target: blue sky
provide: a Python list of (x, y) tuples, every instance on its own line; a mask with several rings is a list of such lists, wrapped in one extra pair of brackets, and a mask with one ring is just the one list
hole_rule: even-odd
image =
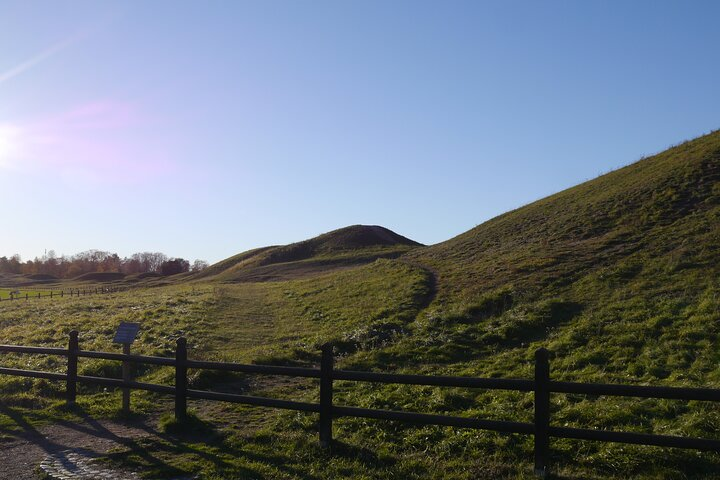
[(315, 1), (105, 2), (0, 1), (0, 204), (3, 214), (0, 254), (31, 258), (51, 249), (67, 255), (95, 247), (124, 255), (147, 250), (212, 262), (253, 247), (297, 241), (350, 224), (380, 224), (428, 245), (446, 240), (496, 215), (720, 127), (719, 2), (604, 1), (532, 2)]

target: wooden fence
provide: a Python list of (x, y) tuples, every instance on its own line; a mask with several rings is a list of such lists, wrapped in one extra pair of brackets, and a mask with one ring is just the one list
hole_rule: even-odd
[[(66, 382), (66, 397), (68, 405), (75, 405), (78, 382), (119, 388), (143, 390), (175, 396), (175, 417), (181, 421), (187, 417), (187, 399), (202, 399), (294, 410), (319, 414), (319, 438), (322, 446), (329, 447), (332, 442), (332, 421), (339, 417), (357, 417), (405, 422), (423, 425), (435, 425), (490, 430), (499, 432), (534, 435), (534, 472), (542, 478), (548, 474), (550, 438), (563, 438), (693, 449), (720, 452), (720, 440), (553, 426), (550, 422), (550, 397), (552, 393), (579, 394), (704, 401), (720, 401), (720, 389), (638, 386), (560, 382), (550, 380), (549, 352), (542, 348), (536, 351), (534, 379), (510, 379), (412, 375), (340, 370), (335, 369), (332, 347), (323, 346), (320, 368), (312, 368), (243, 364), (192, 360), (187, 358), (187, 346), (185, 338), (178, 338), (175, 358), (136, 355), (80, 350), (78, 340), (78, 333), (74, 331), (69, 334), (68, 348), (58, 348), (0, 345), (0, 352), (31, 354), (58, 355), (67, 357), (67, 373), (58, 373), (7, 368), (0, 368), (0, 374), (53, 380)], [(387, 410), (371, 409), (335, 405), (333, 401), (333, 384), (335, 380), (481, 389), (497, 389), (534, 393), (534, 414), (533, 423), (494, 420)], [(313, 403), (188, 389), (187, 369), (205, 369), (254, 374), (279, 375), (320, 379), (320, 403)], [(79, 357), (101, 359), (175, 367), (175, 386), (170, 386), (137, 382), (130, 378), (120, 379), (78, 375), (78, 361)]]
[[(47, 298), (62, 298), (66, 296), (73, 297), (113, 293), (127, 289), (123, 287), (111, 286), (105, 286), (103, 287), (71, 288), (70, 289), (52, 290), (48, 293), (43, 294), (42, 291), (36, 291), (20, 288), (15, 290), (22, 292), (17, 294), (11, 293), (9, 297), (4, 299), (0, 296), (0, 302), (5, 301), (14, 301)], [(5, 288), (5, 290), (13, 290), (10, 288)]]

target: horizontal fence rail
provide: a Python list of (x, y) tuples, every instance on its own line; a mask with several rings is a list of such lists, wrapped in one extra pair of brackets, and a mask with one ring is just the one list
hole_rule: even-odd
[(509, 421), (490, 420), (471, 418), (398, 411), (360, 408), (356, 407), (333, 407), (332, 412), (338, 416), (343, 416), (367, 418), (398, 421), (422, 425), (435, 425), (468, 428), (491, 430), (500, 432), (532, 434), (534, 430), (534, 424)]
[(66, 380), (68, 375), (60, 373), (39, 371), (18, 369), (8, 368), (0, 368), (0, 374), (5, 375), (25, 377), (32, 378), (39, 378), (55, 380)]
[(294, 410), (319, 413), (321, 407), (317, 404), (269, 398), (243, 395), (214, 392), (195, 390), (187, 390), (187, 396), (190, 398), (212, 400), (217, 400), (244, 404)]
[(105, 352), (101, 352), (78, 350), (77, 355), (78, 357), (102, 359), (110, 360), (125, 361), (135, 363), (151, 364), (155, 365), (174, 366), (176, 363), (175, 359), (166, 357), (148, 356)]
[(41, 354), (50, 355), (65, 355), (69, 354), (67, 349), (47, 347), (16, 346), (14, 345), (0, 345), (0, 352), (13, 353)]
[[(0, 302), (17, 301), (27, 301), (35, 299), (48, 298), (52, 299), (54, 298), (75, 297), (104, 294), (109, 294), (128, 290), (128, 287), (114, 286), (105, 286), (103, 287), (91, 287), (81, 288), (59, 289), (43, 289), (39, 291), (36, 289), (20, 288), (10, 293), (8, 297), (4, 298), (0, 296)], [(0, 287), (3, 290), (13, 290), (13, 287)]]
[[(414, 375), (340, 370), (335, 369), (332, 347), (323, 346), (320, 368), (314, 368), (245, 364), (192, 360), (187, 358), (187, 347), (185, 338), (178, 338), (175, 358), (79, 350), (78, 332), (72, 331), (66, 348), (0, 345), (0, 353), (67, 356), (67, 373), (59, 373), (0, 367), (0, 375), (47, 379), (66, 382), (66, 398), (69, 405), (75, 405), (78, 382), (116, 388), (140, 390), (175, 396), (175, 417), (183, 421), (187, 415), (187, 399), (222, 401), (257, 406), (293, 410), (319, 414), (319, 431), (321, 445), (328, 447), (332, 445), (332, 422), (334, 418), (351, 417), (396, 421), (420, 425), (432, 425), (489, 430), (499, 432), (534, 436), (535, 473), (544, 478), (548, 473), (550, 437), (691, 449), (720, 452), (720, 440), (554, 426), (550, 424), (550, 395), (554, 393), (706, 401), (720, 401), (720, 389), (601, 384), (550, 381), (549, 352), (543, 348), (536, 351), (534, 379), (515, 379)], [(534, 414), (533, 423), (342, 406), (333, 405), (333, 384), (335, 380), (429, 386), (508, 390), (534, 393)], [(189, 389), (187, 369), (205, 369), (256, 374), (320, 379), (320, 402), (316, 403)], [(90, 358), (174, 367), (175, 371), (175, 386), (139, 382), (134, 380), (77, 375), (78, 358)]]
[(693, 449), (720, 452), (720, 440), (682, 437), (665, 435), (659, 435), (629, 432), (620, 432), (562, 427), (550, 427), (549, 430), (553, 437), (563, 438), (632, 444)]
[(473, 378), (442, 376), (412, 375), (336, 370), (331, 373), (334, 380), (360, 381), (366, 382), (434, 386), (469, 388), (510, 390), (525, 392), (531, 392), (534, 388), (533, 380), (489, 378)]
[(262, 365), (215, 362), (199, 361), (187, 360), (187, 368), (219, 370), (255, 374), (282, 375), (286, 376), (299, 377), (320, 378), (320, 370), (309, 368)]
[(645, 398), (710, 401), (720, 401), (720, 389), (698, 388), (670, 387), (638, 386), (610, 384), (591, 384), (564, 382), (557, 382), (551, 381), (550, 386), (553, 392), (560, 393), (615, 396), (621, 396)]

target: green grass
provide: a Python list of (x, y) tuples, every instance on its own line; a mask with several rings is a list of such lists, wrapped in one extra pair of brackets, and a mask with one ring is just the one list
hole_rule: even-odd
[[(315, 243), (309, 257), (295, 247), (283, 251), (277, 263), (267, 261), (269, 249), (244, 254), (212, 267), (214, 276), (104, 296), (0, 304), (0, 343), (64, 346), (68, 330), (79, 329), (83, 348), (118, 351), (109, 341), (119, 321), (140, 321), (143, 329), (134, 350), (153, 355), (172, 355), (176, 336), (188, 336), (191, 358), (281, 364), (316, 365), (321, 343), (333, 342), (339, 368), (488, 377), (532, 377), (534, 351), (541, 346), (552, 350), (552, 379), (589, 382), (720, 387), (720, 133), (714, 133), (493, 219), (445, 243), (428, 247), (406, 245), (385, 259), (382, 246), (346, 249), (345, 236)], [(198, 471), (205, 478), (531, 478), (532, 437), (357, 419), (338, 419), (335, 431), (339, 444), (332, 454), (317, 448), (316, 416), (208, 402), (191, 402), (198, 416), (212, 430), (195, 437), (169, 435), (110, 456), (108, 461), (145, 467), (149, 479)], [(720, 439), (720, 406), (709, 403), (553, 394), (552, 424)], [(720, 456), (710, 453), (582, 441), (552, 440), (553, 470), (564, 478), (720, 478)], [(532, 395), (512, 392), (336, 382), (339, 404), (523, 421), (532, 420)], [(192, 386), (317, 402), (317, 381), (190, 372)], [(4, 405), (36, 424), (74, 414), (63, 411), (60, 387), (45, 381), (1, 378)], [(91, 415), (117, 416), (119, 394), (83, 386), (80, 406)], [(171, 409), (168, 401), (139, 391), (133, 395), (137, 411), (152, 418)], [(3, 355), (3, 365), (61, 371), (61, 360)], [(117, 364), (82, 359), (81, 371), (99, 375), (120, 375)], [(148, 368), (137, 373), (145, 381), (172, 383), (172, 372), (164, 368)], [(314, 262), (350, 259), (328, 270), (308, 268)], [(0, 432), (18, 428), (12, 417), (0, 415)]]

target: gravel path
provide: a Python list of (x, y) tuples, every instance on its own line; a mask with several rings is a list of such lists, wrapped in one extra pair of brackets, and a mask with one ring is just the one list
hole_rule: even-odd
[(50, 425), (37, 429), (18, 418), (14, 418), (24, 430), (19, 434), (7, 433), (8, 439), (0, 444), (0, 479), (17, 480), (36, 480), (41, 477), (41, 468), (51, 478), (64, 479), (88, 479), (129, 480), (139, 479), (138, 475), (131, 472), (112, 471), (93, 460), (113, 449), (128, 447), (140, 438), (157, 436), (157, 433), (143, 424), (131, 424), (125, 425), (108, 421), (99, 421), (88, 418), (81, 422)]

